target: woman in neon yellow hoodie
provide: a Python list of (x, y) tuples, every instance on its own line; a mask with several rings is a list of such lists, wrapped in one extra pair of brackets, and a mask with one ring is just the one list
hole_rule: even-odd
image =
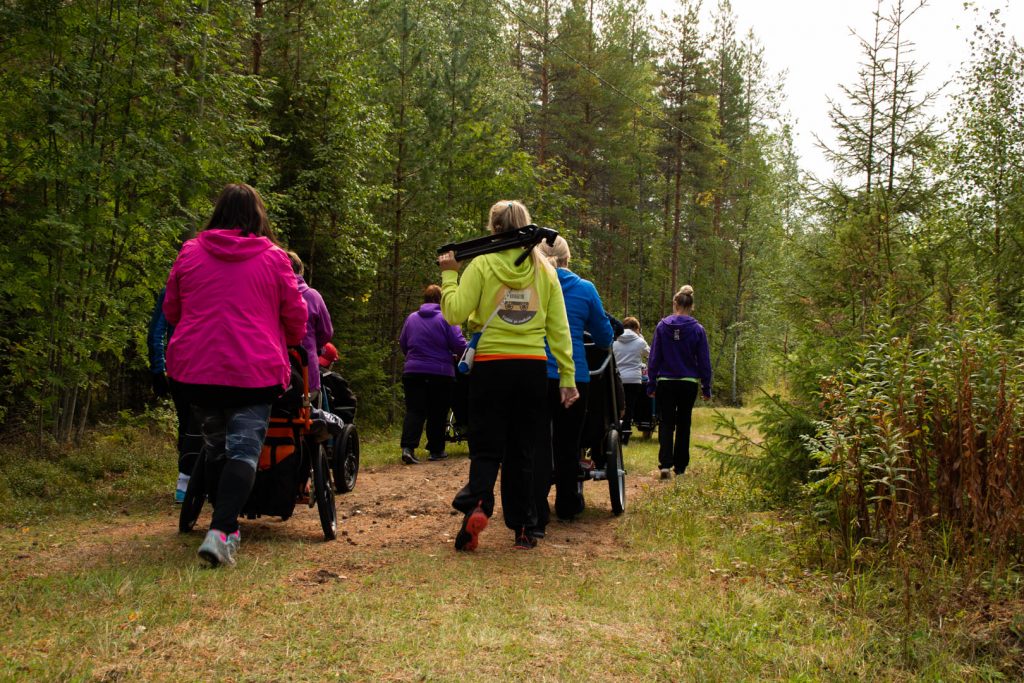
[[(554, 269), (536, 253), (519, 265), (514, 264), (522, 250), (514, 248), (473, 258), (459, 282), (458, 271), (461, 265), (450, 251), (438, 259), (442, 272), (442, 313), (449, 322), (468, 320), (468, 330), (480, 333), (469, 389), (470, 421), (470, 481), (457, 493), (452, 505), (465, 515), (455, 541), (455, 550), (474, 550), (494, 508), (494, 484), (502, 466), (502, 499), (505, 524), (515, 532), (515, 548), (530, 549), (537, 543), (526, 531), (536, 521), (536, 509), (531, 494), (535, 461), (547, 452), (543, 442), (550, 438), (545, 400), (547, 376), (545, 337), (559, 367), (561, 400), (568, 407), (577, 399), (570, 333), (562, 292)], [(500, 201), (490, 209), (488, 228), (493, 234), (516, 229), (532, 223), (526, 207), (518, 201)]]

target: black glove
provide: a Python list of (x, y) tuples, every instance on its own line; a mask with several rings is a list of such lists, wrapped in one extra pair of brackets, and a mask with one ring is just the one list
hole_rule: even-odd
[(169, 393), (169, 384), (168, 379), (165, 373), (161, 372), (157, 373), (152, 373), (152, 388), (155, 395), (161, 398), (167, 396)]

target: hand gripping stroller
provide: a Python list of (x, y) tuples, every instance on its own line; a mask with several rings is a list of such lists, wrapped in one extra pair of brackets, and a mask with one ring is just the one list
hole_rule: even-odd
[(515, 265), (520, 265), (529, 255), (534, 247), (541, 242), (545, 241), (552, 246), (559, 233), (553, 229), (540, 227), (532, 224), (520, 228), (457, 243), (448, 243), (436, 249), (438, 255), (451, 251), (455, 252), (455, 257), (458, 262), (480, 255), (497, 252), (516, 247), (521, 247), (525, 250), (515, 261)]

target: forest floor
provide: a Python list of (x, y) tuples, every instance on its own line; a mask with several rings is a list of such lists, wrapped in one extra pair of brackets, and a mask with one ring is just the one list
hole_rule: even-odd
[[(364, 465), (354, 492), (338, 498), (340, 535), (336, 542), (324, 543), (315, 510), (300, 508), (292, 519), (243, 521), (239, 565), (232, 569), (203, 569), (195, 554), (202, 534), (177, 534), (177, 510), (164, 489), (115, 505), (106, 502), (88, 515), (51, 512), (0, 527), (0, 680), (449, 681), (526, 681), (955, 680), (1000, 678), (997, 671), (959, 657), (941, 632), (929, 632), (910, 642), (880, 615), (844, 604), (844, 578), (803, 568), (794, 558), (803, 533), (798, 522), (765, 508), (742, 480), (723, 475), (697, 451), (687, 476), (667, 482), (656, 479), (656, 443), (635, 440), (626, 449), (629, 489), (627, 514), (613, 518), (604, 482), (586, 484), (588, 510), (575, 524), (554, 523), (536, 550), (514, 551), (512, 535), (495, 515), (475, 553), (455, 553), (451, 545), (460, 520), (448, 504), (469, 470), (464, 446), (452, 446), (447, 462), (400, 466), (394, 444), (380, 436), (364, 440)], [(709, 409), (697, 409), (694, 440), (709, 443), (712, 432)]]

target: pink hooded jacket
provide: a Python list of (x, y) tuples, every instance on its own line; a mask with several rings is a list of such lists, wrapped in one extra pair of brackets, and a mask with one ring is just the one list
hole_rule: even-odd
[(163, 307), (164, 314), (174, 329), (166, 354), (168, 375), (177, 382), (244, 388), (287, 387), (290, 375), (287, 345), (299, 345), (305, 333), (307, 311), (287, 254), (265, 237), (243, 236), (240, 230), (205, 230), (184, 245), (169, 275)]

